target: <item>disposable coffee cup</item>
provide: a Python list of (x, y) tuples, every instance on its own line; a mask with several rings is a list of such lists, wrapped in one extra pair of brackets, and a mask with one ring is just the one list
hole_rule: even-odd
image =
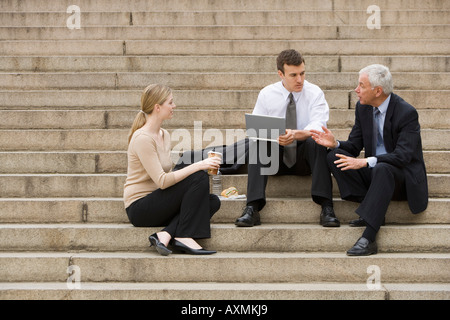
[[(221, 160), (222, 158), (222, 153), (214, 151), (210, 151), (209, 153), (208, 151), (208, 158), (216, 157), (220, 157)], [(214, 169), (208, 169), (208, 174), (211, 175), (217, 175), (218, 173), (218, 168)]]

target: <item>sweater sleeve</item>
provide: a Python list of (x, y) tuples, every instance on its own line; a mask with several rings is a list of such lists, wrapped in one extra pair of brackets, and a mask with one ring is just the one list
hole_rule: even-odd
[(162, 189), (166, 189), (172, 186), (176, 183), (175, 177), (173, 172), (171, 172), (171, 163), (161, 163), (161, 158), (166, 159), (170, 159), (170, 153), (167, 158), (165, 154), (160, 157), (156, 143), (153, 139), (146, 136), (140, 136), (136, 138), (135, 151), (144, 168), (153, 182), (155, 183), (158, 188)]

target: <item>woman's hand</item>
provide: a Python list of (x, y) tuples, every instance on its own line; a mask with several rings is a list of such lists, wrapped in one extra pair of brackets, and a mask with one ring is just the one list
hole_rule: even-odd
[(199, 171), (200, 170), (219, 169), (222, 161), (220, 157), (210, 157), (212, 158), (207, 158), (197, 163), (199, 167)]
[(219, 169), (221, 162), (221, 158), (219, 157), (213, 157), (211, 158), (207, 158), (201, 161), (192, 164), (179, 170), (174, 171), (173, 173), (175, 176), (176, 183), (183, 180), (189, 176), (197, 172), (204, 170), (215, 169)]

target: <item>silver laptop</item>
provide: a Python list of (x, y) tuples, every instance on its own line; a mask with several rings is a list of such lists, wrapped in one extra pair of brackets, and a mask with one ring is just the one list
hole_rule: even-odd
[(249, 114), (245, 114), (247, 135), (250, 138), (261, 140), (277, 142), (278, 137), (285, 134), (286, 128), (286, 123), (285, 118), (279, 117), (261, 115)]

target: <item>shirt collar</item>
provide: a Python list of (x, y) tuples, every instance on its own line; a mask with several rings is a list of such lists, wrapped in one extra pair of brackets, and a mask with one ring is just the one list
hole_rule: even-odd
[(386, 114), (390, 101), (391, 97), (391, 95), (389, 95), (386, 99), (378, 108), (380, 112), (380, 113), (385, 114)]
[[(283, 98), (287, 101), (289, 101), (289, 96), (291, 92), (288, 91), (284, 86), (282, 82), (283, 81), (280, 81), (281, 91), (282, 89)], [(303, 90), (300, 92), (292, 92), (295, 102), (297, 102), (304, 89), (303, 87)]]

